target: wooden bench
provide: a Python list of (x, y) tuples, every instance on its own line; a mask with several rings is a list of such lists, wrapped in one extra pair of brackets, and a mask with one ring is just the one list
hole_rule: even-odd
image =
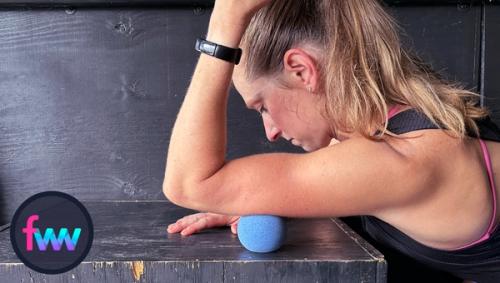
[(193, 212), (173, 205), (165, 201), (146, 201), (136, 202), (112, 201), (108, 202), (84, 202), (93, 220), (95, 229), (93, 246), (88, 256), (79, 266), (68, 272), (58, 275), (45, 275), (32, 271), (19, 261), (10, 244), (8, 232), (0, 232), (0, 273), (2, 282), (76, 282), (273, 282), (386, 282), (386, 263), (382, 255), (338, 219), (287, 219), (287, 240), (280, 250), (266, 254), (253, 253), (243, 248), (236, 235), (232, 234), (229, 228), (210, 229), (198, 234), (184, 237), (179, 234), (167, 234), (166, 229), (168, 224), (175, 222), (178, 218)]

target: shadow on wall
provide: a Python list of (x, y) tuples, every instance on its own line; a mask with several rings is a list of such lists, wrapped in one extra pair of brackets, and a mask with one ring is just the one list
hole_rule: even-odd
[[(491, 118), (496, 125), (500, 126), (500, 109), (493, 109), (490, 107), (489, 106), (490, 114)], [(498, 101), (497, 102), (498, 104)]]

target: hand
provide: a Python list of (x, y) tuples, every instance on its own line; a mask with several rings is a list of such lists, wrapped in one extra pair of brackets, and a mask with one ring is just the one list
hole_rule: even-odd
[(272, 2), (272, 0), (216, 0), (214, 6), (213, 14), (212, 15), (224, 17), (223, 19), (224, 21), (231, 20), (230, 23), (248, 23), (255, 14), (262, 8)]
[(212, 13), (207, 34), (207, 39), (226, 46), (235, 48), (239, 46), (241, 38), (253, 16), (262, 8), (270, 3), (273, 0), (216, 0)]
[(230, 216), (211, 213), (197, 213), (190, 215), (186, 216), (180, 219), (175, 223), (170, 224), (167, 229), (168, 233), (176, 233), (180, 232), (182, 236), (187, 236), (196, 233), (205, 229), (224, 226), (231, 226), (231, 230), (233, 234), (237, 234), (237, 227), (240, 216)]

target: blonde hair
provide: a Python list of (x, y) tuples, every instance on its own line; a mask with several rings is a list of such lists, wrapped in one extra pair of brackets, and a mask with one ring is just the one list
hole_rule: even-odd
[[(286, 51), (292, 48), (310, 44), (324, 51), (317, 61), (321, 76), (320, 80), (325, 94), (325, 114), (332, 127), (349, 132), (358, 131), (366, 137), (375, 139), (380, 138), (387, 132), (387, 120), (388, 104), (408, 105), (420, 111), (438, 126), (449, 131), (453, 136), (464, 138), (469, 133), (478, 135), (478, 128), (474, 120), (480, 119), (488, 114), (487, 110), (477, 106), (480, 96), (456, 84), (445, 81), (428, 66), (415, 56), (402, 49), (399, 37), (397, 24), (377, 0), (275, 0), (268, 6), (258, 12), (251, 21), (243, 37), (241, 44), (246, 53), (245, 75), (251, 81), (264, 76), (277, 76), (283, 72), (283, 57)], [(376, 121), (386, 121), (382, 125)]]

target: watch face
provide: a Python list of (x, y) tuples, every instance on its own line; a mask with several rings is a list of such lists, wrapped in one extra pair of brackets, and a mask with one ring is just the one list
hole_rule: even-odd
[(196, 42), (195, 49), (200, 52), (217, 58), (228, 62), (238, 64), (240, 61), (240, 59), (243, 51), (239, 48), (232, 48), (221, 45), (199, 38), (198, 38)]
[(200, 43), (200, 48), (203, 52), (213, 56), (215, 53), (215, 52), (217, 45), (210, 42), (204, 41)]
[(55, 274), (66, 272), (77, 266), (88, 255), (93, 239), (93, 225), (89, 214), (85, 207), (76, 198), (61, 192), (50, 191), (37, 194), (29, 198), (16, 210), (11, 223), (11, 241), (14, 250), (21, 261), (30, 268), (40, 273)]

